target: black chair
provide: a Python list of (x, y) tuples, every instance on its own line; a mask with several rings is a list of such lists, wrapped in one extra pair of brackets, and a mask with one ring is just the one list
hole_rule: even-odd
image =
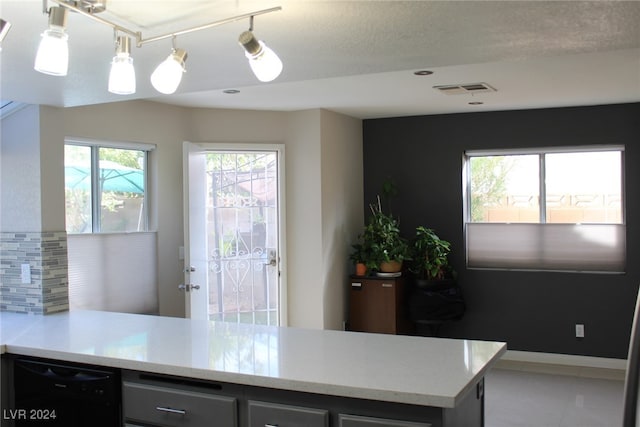
[(636, 305), (629, 347), (624, 392), (624, 404), (623, 427), (636, 427), (640, 426), (640, 417), (638, 413), (640, 376), (640, 292), (639, 292)]
[(466, 311), (466, 305), (460, 287), (452, 280), (444, 280), (442, 281), (437, 281), (427, 286), (418, 286), (414, 284), (410, 297), (408, 305), (410, 317), (416, 326), (421, 325), (428, 329), (429, 335), (437, 337), (440, 335), (440, 329), (443, 324), (461, 319)]

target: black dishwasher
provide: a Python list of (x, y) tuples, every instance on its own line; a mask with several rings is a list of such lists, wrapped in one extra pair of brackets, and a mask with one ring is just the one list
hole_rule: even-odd
[(13, 361), (13, 405), (12, 412), (5, 412), (15, 423), (16, 427), (26, 426), (105, 427), (115, 427), (122, 426), (121, 394), (121, 380), (119, 370), (96, 366), (63, 362), (43, 359), (16, 357)]

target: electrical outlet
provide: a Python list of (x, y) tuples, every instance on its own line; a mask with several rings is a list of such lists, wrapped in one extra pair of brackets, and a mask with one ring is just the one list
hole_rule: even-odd
[(585, 331), (584, 324), (576, 324), (575, 327), (575, 332), (576, 338), (584, 338), (585, 336)]
[(31, 273), (30, 264), (21, 264), (21, 283), (24, 284), (31, 284)]

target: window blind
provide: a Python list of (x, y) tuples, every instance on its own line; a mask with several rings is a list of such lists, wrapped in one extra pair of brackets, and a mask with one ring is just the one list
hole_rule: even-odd
[(625, 272), (626, 229), (624, 224), (554, 224), (492, 223), (466, 223), (467, 254), (467, 267), (472, 268), (492, 268), (563, 271), (607, 272)]
[(68, 255), (69, 299), (70, 309), (85, 309), (137, 313), (158, 313), (157, 266), (157, 233), (138, 232), (123, 234), (71, 234), (67, 235)]

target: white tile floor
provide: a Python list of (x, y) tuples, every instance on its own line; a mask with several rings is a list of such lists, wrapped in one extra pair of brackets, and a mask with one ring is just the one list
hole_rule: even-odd
[(614, 427), (621, 426), (622, 422), (624, 379), (624, 371), (617, 370), (563, 367), (552, 365), (538, 365), (508, 362), (500, 362), (498, 366), (487, 375), (485, 381), (485, 427)]

